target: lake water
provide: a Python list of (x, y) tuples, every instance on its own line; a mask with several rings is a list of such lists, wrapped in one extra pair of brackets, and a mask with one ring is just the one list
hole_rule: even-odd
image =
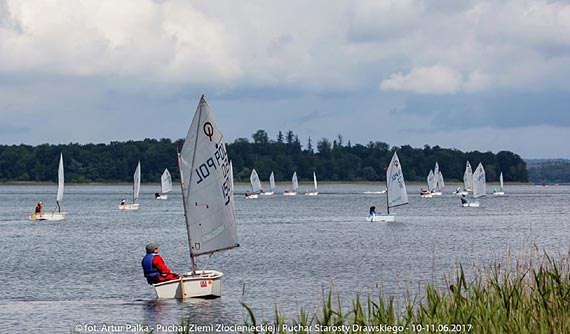
[[(419, 186), (408, 186), (410, 204), (392, 210), (398, 214), (396, 223), (371, 223), (364, 221), (371, 204), (385, 212), (385, 195), (363, 193), (381, 187), (372, 185), (322, 184), (319, 196), (283, 196), (279, 194), (248, 201), (240, 195), (235, 196), (240, 247), (198, 260), (199, 266), (224, 272), (221, 298), (210, 300), (156, 300), (153, 288), (146, 284), (140, 265), (146, 243), (160, 242), (160, 253), (173, 272), (187, 272), (190, 264), (180, 191), (176, 191), (165, 201), (153, 199), (158, 186), (142, 186), (139, 212), (118, 211), (118, 202), (133, 192), (131, 186), (66, 186), (63, 209), (69, 212), (64, 222), (32, 222), (27, 219), (38, 200), (44, 200), (44, 211), (51, 211), (55, 204), (56, 186), (0, 186), (0, 239), (4, 250), (2, 265), (4, 279), (0, 303), (1, 332), (23, 332), (68, 333), (73, 329), (85, 332), (111, 325), (111, 332), (126, 332), (136, 324), (157, 330), (157, 325), (179, 325), (182, 320), (202, 326), (243, 324), (247, 314), (240, 303), (244, 302), (253, 309), (258, 319), (273, 320), (275, 305), (289, 318), (297, 317), (302, 307), (310, 311), (321, 302), (323, 290), (333, 287), (347, 305), (356, 294), (377, 296), (380, 292), (400, 300), (407, 290), (414, 293), (422, 290), (425, 283), (439, 282), (459, 264), (482, 267), (505, 258), (529, 256), (534, 246), (553, 255), (567, 254), (570, 242), (569, 186), (506, 186), (506, 197), (488, 196), (480, 199), (481, 208), (461, 208), (451, 186), (442, 197), (419, 199)], [(243, 193), (248, 187), (238, 186), (235, 193)]]

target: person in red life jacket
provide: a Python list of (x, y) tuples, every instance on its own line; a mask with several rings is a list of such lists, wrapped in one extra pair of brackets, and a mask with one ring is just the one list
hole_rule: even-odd
[(39, 201), (36, 206), (35, 209), (35, 213), (41, 213), (43, 205), (42, 201)]
[(148, 284), (154, 284), (166, 281), (179, 279), (180, 277), (178, 274), (174, 273), (167, 267), (162, 258), (158, 253), (159, 244), (151, 243), (146, 246), (146, 254), (141, 262), (144, 274), (147, 279)]

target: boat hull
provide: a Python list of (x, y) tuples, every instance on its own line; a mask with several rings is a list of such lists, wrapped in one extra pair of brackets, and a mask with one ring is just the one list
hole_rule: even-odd
[(452, 193), (459, 196), (468, 195), (468, 192), (466, 191), (457, 191), (459, 192), (455, 191), (457, 192)]
[(51, 220), (56, 221), (60, 220), (64, 220), (66, 212), (43, 212), (41, 213), (33, 213), (33, 214), (29, 216), (29, 219), (33, 221)]
[(284, 192), (283, 195), (286, 196), (294, 196), (298, 193), (294, 192)]
[(501, 191), (496, 191), (498, 192), (494, 192), (493, 195), (496, 196), (504, 196), (505, 194), (505, 193)]
[(154, 284), (155, 291), (158, 298), (165, 299), (202, 298), (215, 298), (221, 296), (221, 280), (224, 273), (212, 270), (203, 270), (205, 271), (200, 271), (193, 275), (189, 273), (182, 275), (180, 279)]
[(309, 196), (314, 196), (318, 195), (318, 192), (314, 191), (308, 191), (304, 193), (304, 195)]
[(246, 195), (245, 198), (248, 199), (256, 199), (258, 198), (258, 194), (252, 194), (250, 195)]
[(274, 192), (265, 192), (260, 195), (266, 196), (270, 196), (274, 194)]
[(478, 207), (480, 206), (479, 202), (469, 202), (467, 203), (463, 203), (462, 206), (465, 207)]
[(370, 222), (394, 222), (395, 220), (396, 214), (377, 214), (379, 215), (371, 216), (367, 217), (366, 220)]
[(424, 194), (420, 194), (420, 197), (423, 198), (432, 198), (433, 196), (433, 194), (431, 193), (428, 193)]
[(136, 203), (133, 204), (119, 205), (119, 209), (121, 210), (130, 211), (135, 210), (139, 210), (139, 208), (140, 204)]
[(434, 191), (433, 193), (432, 191), (432, 196), (441, 196), (442, 194), (442, 192), (438, 191)]
[(168, 196), (166, 195), (160, 195), (155, 197), (157, 198), (155, 199), (162, 200), (167, 200)]

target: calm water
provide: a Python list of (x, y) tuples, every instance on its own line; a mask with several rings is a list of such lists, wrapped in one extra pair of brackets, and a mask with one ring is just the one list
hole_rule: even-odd
[[(315, 197), (275, 195), (250, 201), (236, 195), (239, 240), (242, 247), (207, 258), (199, 258), (199, 265), (225, 272), (222, 298), (213, 300), (157, 301), (152, 287), (146, 284), (140, 265), (146, 243), (153, 241), (161, 244), (160, 252), (173, 272), (186, 272), (190, 266), (180, 192), (171, 193), (167, 202), (153, 199), (158, 186), (142, 186), (139, 212), (118, 211), (118, 202), (132, 192), (131, 186), (66, 186), (64, 209), (69, 212), (65, 222), (33, 222), (26, 219), (38, 200), (44, 200), (44, 211), (50, 211), (55, 205), (56, 186), (0, 186), (0, 240), (4, 249), (2, 271), (5, 278), (0, 299), (1, 332), (23, 332), (41, 329), (45, 332), (63, 333), (86, 324), (124, 326), (128, 324), (171, 325), (187, 319), (197, 325), (243, 324), (245, 313), (239, 302), (246, 302), (261, 319), (272, 320), (275, 304), (289, 317), (296, 317), (301, 307), (311, 310), (322, 298), (322, 289), (333, 286), (347, 304), (357, 293), (377, 295), (380, 291), (399, 298), (407, 289), (416, 293), (426, 282), (439, 281), (459, 263), (482, 267), (507, 255), (522, 256), (530, 254), (533, 245), (554, 255), (567, 253), (570, 240), (569, 186), (506, 186), (507, 196), (481, 198), (481, 208), (461, 208), (458, 197), (450, 194), (452, 187), (441, 198), (419, 199), (419, 187), (409, 186), (410, 204), (393, 210), (399, 214), (397, 223), (369, 223), (365, 221), (369, 206), (374, 205), (384, 211), (386, 195), (367, 195), (363, 191), (378, 190), (372, 185), (320, 185), (320, 195)], [(238, 186), (236, 192), (243, 193), (247, 188)]]

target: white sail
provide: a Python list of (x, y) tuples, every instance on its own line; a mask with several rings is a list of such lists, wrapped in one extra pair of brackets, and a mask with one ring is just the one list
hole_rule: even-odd
[(473, 175), (473, 197), (476, 198), (487, 195), (486, 194), (486, 180), (485, 171), (483, 166), (480, 162)]
[(313, 172), (314, 180), (314, 189), (316, 193), (317, 190), (317, 181), (316, 174), (317, 173)]
[(436, 183), (435, 176), (433, 170), (430, 170), (427, 177), (428, 190), (430, 191), (434, 191), (436, 188)]
[(275, 187), (275, 183), (274, 174), (272, 171), (269, 178), (270, 186), (270, 192), (274, 192), (273, 191)]
[(441, 170), (439, 172), (438, 184), (437, 186), (438, 190), (442, 190), (445, 186), (444, 180)]
[(389, 166), (387, 170), (387, 190), (388, 194), (387, 198), (388, 204), (388, 208), (408, 204), (408, 198), (403, 174), (402, 170), (397, 154), (395, 152)]
[(58, 186), (57, 197), (56, 202), (57, 200), (58, 212), (59, 210), (60, 212), (62, 203), (64, 190), (64, 176), (63, 157), (61, 152), (60, 157), (58, 172)]
[(179, 157), (180, 161), (183, 199), (190, 251), (191, 257), (210, 253), (238, 246), (237, 238), (231, 169), (222, 133), (215, 122), (213, 115), (203, 95), (194, 116)]
[(499, 179), (500, 183), (500, 191), (503, 191), (503, 174), (501, 171)]
[(295, 171), (292, 177), (292, 192), (295, 192), (298, 188), (298, 181), (296, 172)]
[(171, 175), (168, 170), (169, 169), (165, 169), (161, 176), (161, 192), (163, 193), (167, 193), (171, 191), (172, 189), (172, 182)]
[(472, 190), (473, 186), (473, 172), (470, 164), (469, 161), (467, 161), (463, 179), (464, 181), (464, 186), (465, 190)]
[(250, 177), (250, 181), (252, 188), (253, 193), (258, 193), (260, 192), (262, 188), (260, 179), (255, 169), (253, 169), (251, 174)]
[(133, 182), (134, 180), (133, 187), (133, 203), (135, 203), (139, 196), (140, 191), (141, 177), (141, 170), (140, 161), (139, 161), (135, 170), (135, 172), (133, 176)]

